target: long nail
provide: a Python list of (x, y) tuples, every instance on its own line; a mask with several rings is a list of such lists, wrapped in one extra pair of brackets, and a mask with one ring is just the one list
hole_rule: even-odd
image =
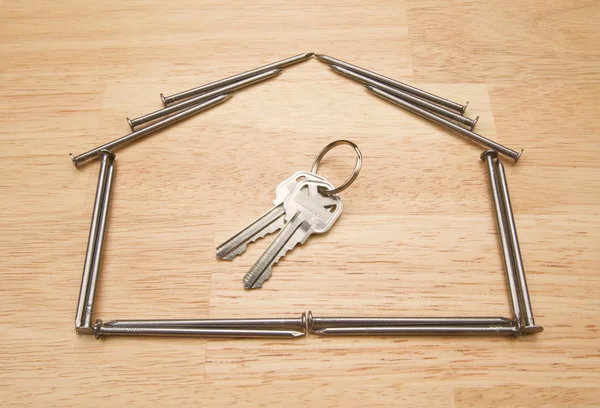
[(94, 253), (93, 265), (91, 271), (86, 305), (84, 319), (84, 325), (85, 329), (93, 329), (92, 317), (95, 304), (95, 298), (98, 279), (102, 262), (102, 254), (107, 226), (108, 216), (112, 192), (112, 188), (114, 179), (115, 164), (114, 159), (110, 164), (108, 171), (107, 178), (100, 217)]
[(167, 106), (178, 101), (192, 97), (227, 85), (257, 74), (277, 68), (281, 68), (307, 60), (315, 53), (310, 52), (301, 54), (251, 70), (235, 75), (207, 84), (194, 88), (169, 96), (160, 95), (164, 106)]
[(468, 325), (491, 326), (512, 325), (514, 322), (510, 319), (502, 317), (314, 317), (309, 310), (308, 319), (308, 326), (309, 330), (326, 328), (343, 327), (373, 327), (396, 326), (434, 326), (455, 325), (470, 326)]
[(168, 336), (191, 337), (218, 338), (296, 338), (307, 335), (305, 332), (286, 330), (266, 330), (244, 329), (229, 329), (178, 327), (146, 327), (112, 326), (103, 324), (101, 320), (97, 320), (95, 326), (95, 337), (99, 338), (104, 335), (135, 336)]
[(136, 327), (170, 327), (207, 328), (227, 328), (258, 329), (292, 329), (300, 331), (306, 331), (307, 322), (305, 312), (298, 318), (256, 318), (234, 319), (187, 319), (165, 320), (116, 320), (104, 323), (105, 326), (111, 326), (115, 327), (119, 326)]
[(316, 54), (315, 56), (321, 61), (328, 64), (333, 64), (373, 79), (379, 82), (400, 90), (407, 92), (429, 101), (446, 107), (458, 112), (462, 115), (465, 111), (468, 104), (463, 105), (435, 95), (401, 82), (392, 79), (379, 74), (351, 64), (329, 56)]
[(454, 335), (477, 336), (493, 335), (506, 336), (516, 336), (519, 332), (517, 326), (431, 326), (426, 325), (422, 326), (403, 326), (363, 327), (338, 327), (315, 329), (309, 333), (320, 335), (329, 335), (372, 336), (385, 336), (389, 335), (400, 336), (408, 335), (425, 336), (439, 335), (443, 336)]
[(186, 118), (223, 102), (228, 99), (231, 95), (221, 95), (198, 105), (178, 113), (163, 120), (155, 123), (137, 131), (131, 133), (108, 143), (76, 156), (70, 155), (73, 162), (76, 167), (81, 164), (95, 158), (98, 153), (102, 150), (115, 150), (141, 137), (146, 136)]
[(445, 108), (432, 103), (408, 93), (389, 86), (367, 77), (346, 69), (333, 65), (329, 66), (336, 72), (351, 79), (363, 84), (372, 86), (387, 92), (397, 97), (445, 117), (468, 126), (472, 130), (475, 126), (479, 117), (472, 119), (453, 112)]
[(95, 257), (101, 220), (103, 219), (103, 207), (109, 181), (112, 166), (115, 156), (111, 152), (105, 151), (100, 152), (100, 167), (92, 217), (89, 234), (80, 290), (75, 322), (75, 328), (77, 333), (88, 334), (93, 333), (93, 329), (90, 325), (86, 326), (85, 321), (90, 283), (90, 278), (94, 264)]
[(255, 83), (260, 82), (273, 77), (281, 73), (282, 69), (274, 69), (239, 81), (226, 86), (190, 99), (139, 117), (131, 120), (128, 117), (127, 120), (132, 130), (136, 127), (149, 122), (156, 120), (200, 103), (206, 100), (223, 94), (232, 92)]
[(510, 197), (504, 167), (500, 160), (496, 160), (497, 172), (497, 179), (499, 187), (500, 195), (505, 212), (506, 224), (510, 241), (516, 271), (516, 275), (522, 308), (524, 324), (521, 327), (521, 333), (526, 334), (534, 334), (543, 331), (543, 327), (536, 325), (533, 314), (520, 248)]
[(406, 101), (379, 89), (371, 86), (367, 86), (367, 89), (374, 94), (396, 105), (412, 112), (424, 118), (441, 125), (460, 134), (460, 135), (473, 141), (496, 151), (512, 159), (516, 163), (523, 151), (517, 152), (493, 141), (460, 126)]
[(513, 258), (502, 206), (496, 175), (494, 161), (498, 156), (498, 152), (489, 149), (481, 154), (481, 160), (485, 162), (487, 166), (491, 193), (492, 196), (498, 232), (500, 239), (510, 296), (514, 320), (520, 324), (522, 315), (517, 287), (515, 278), (515, 274), (513, 262)]

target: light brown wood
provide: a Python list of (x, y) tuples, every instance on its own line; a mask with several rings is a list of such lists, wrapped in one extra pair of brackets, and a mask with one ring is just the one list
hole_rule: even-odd
[[(589, 1), (462, 1), (163, 2), (30, 2), (4, 0), (0, 2), (0, 192), (0, 261), (0, 398), (3, 406), (335, 406), (354, 407), (404, 405), (440, 407), (507, 406), (597, 406), (600, 402), (600, 338), (597, 322), (600, 305), (599, 177), (600, 73), (598, 2)], [(73, 323), (98, 169), (97, 162), (75, 169), (68, 158), (129, 132), (125, 119), (160, 108), (159, 92), (170, 94), (306, 51), (325, 53), (407, 82), (459, 102), (470, 101), (467, 115), (481, 117), (476, 131), (514, 149), (526, 149), (519, 165), (506, 167), (536, 319), (546, 331), (517, 341), (503, 338), (304, 338), (296, 341), (108, 338), (101, 340), (74, 334)], [(238, 92), (229, 102), (116, 152), (117, 171), (96, 315), (104, 319), (169, 317), (294, 316), (310, 309), (317, 315), (409, 316), (464, 315), (509, 315), (507, 295), (484, 166), (478, 157), (482, 149), (376, 98), (315, 60), (287, 68), (279, 78)], [(276, 184), (297, 170), (308, 170), (320, 148), (340, 137), (355, 141), (364, 152), (364, 168), (355, 184), (343, 194), (345, 212), (330, 233), (312, 239), (283, 258), (262, 290), (243, 291), (241, 278), (269, 242), (263, 238), (232, 263), (215, 261), (214, 247), (269, 207)], [(325, 161), (322, 173), (336, 183), (348, 176), (354, 161), (351, 150), (338, 149)]]

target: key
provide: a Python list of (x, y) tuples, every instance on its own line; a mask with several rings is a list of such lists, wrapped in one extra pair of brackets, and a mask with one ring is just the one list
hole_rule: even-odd
[(324, 178), (313, 173), (305, 171), (299, 171), (278, 185), (276, 189), (276, 199), (273, 201), (274, 207), (247, 226), (231, 238), (216, 248), (216, 255), (218, 259), (230, 260), (243, 253), (246, 249), (247, 245), (268, 234), (273, 233), (279, 230), (284, 226), (285, 222), (284, 218), (285, 212), (283, 205), (284, 200), (291, 194), (299, 183), (305, 180), (324, 180)]
[(342, 211), (342, 202), (339, 196), (325, 196), (318, 191), (318, 187), (333, 188), (327, 181), (305, 180), (297, 185), (295, 189), (284, 201), (285, 218), (287, 222), (266, 250), (244, 277), (244, 288), (249, 289), (261, 288), (263, 284), (272, 275), (272, 267), (289, 251), (299, 244), (303, 244), (312, 234), (321, 234), (327, 232), (339, 217)]

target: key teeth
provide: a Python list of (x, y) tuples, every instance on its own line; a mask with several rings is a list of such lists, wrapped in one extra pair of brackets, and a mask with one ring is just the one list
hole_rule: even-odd
[(223, 252), (226, 245), (221, 245), (217, 250), (217, 258), (224, 260), (231, 261), (237, 256), (243, 254), (246, 250), (248, 244), (253, 243), (259, 239), (264, 238), (267, 234), (271, 234), (281, 229), (281, 225), (273, 224), (261, 230), (262, 231), (255, 235), (249, 240), (232, 251), (223, 256), (219, 253)]

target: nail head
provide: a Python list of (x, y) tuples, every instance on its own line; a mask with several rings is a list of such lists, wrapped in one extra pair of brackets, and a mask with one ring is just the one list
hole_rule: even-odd
[(488, 156), (492, 157), (494, 159), (498, 157), (498, 152), (494, 150), (486, 150), (480, 155), (480, 159), (483, 161), (485, 161)]

